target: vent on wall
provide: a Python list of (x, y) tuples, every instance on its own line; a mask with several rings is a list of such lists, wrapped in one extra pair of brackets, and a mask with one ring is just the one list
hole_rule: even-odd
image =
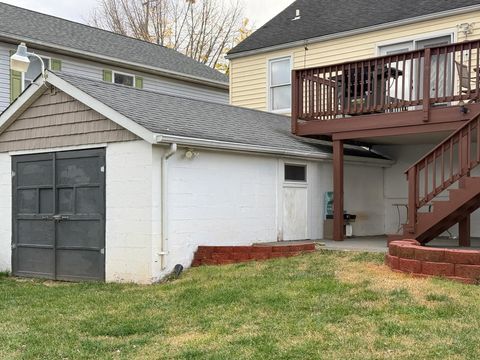
[(297, 9), (295, 15), (295, 17), (291, 20), (293, 21), (301, 19), (301, 14), (300, 9)]

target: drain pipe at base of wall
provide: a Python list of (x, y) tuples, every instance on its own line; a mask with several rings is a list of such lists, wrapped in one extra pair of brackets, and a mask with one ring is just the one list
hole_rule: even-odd
[(161, 257), (161, 270), (164, 270), (166, 267), (166, 257), (168, 253), (167, 245), (168, 243), (168, 172), (167, 167), (168, 159), (174, 155), (177, 151), (177, 143), (171, 143), (169, 148), (167, 152), (162, 156), (161, 165), (161, 250), (159, 254)]

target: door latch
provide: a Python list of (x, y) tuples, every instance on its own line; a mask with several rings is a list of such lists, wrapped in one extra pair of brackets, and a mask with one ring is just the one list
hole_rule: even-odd
[(58, 222), (62, 221), (70, 219), (69, 218), (69, 216), (61, 215), (54, 215), (52, 218), (53, 220)]

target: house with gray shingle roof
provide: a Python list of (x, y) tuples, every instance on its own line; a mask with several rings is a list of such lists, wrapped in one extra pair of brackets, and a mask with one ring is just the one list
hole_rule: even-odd
[[(291, 134), (289, 119), (284, 116), (207, 101), (115, 84), (64, 73), (48, 71), (45, 79), (40, 75), (0, 116), (0, 269), (12, 271), (13, 275), (75, 281), (85, 280), (151, 283), (160, 280), (178, 265), (189, 267), (199, 246), (233, 246), (301, 239), (318, 239), (322, 237), (323, 194), (328, 191), (331, 168), (332, 146), (326, 141), (299, 138)], [(347, 187), (353, 190), (363, 186), (380, 186), (383, 169), (392, 163), (388, 158), (359, 146), (348, 146), (345, 150), (347, 173), (352, 175)], [(357, 176), (366, 165), (373, 170), (370, 177)], [(381, 200), (379, 195), (368, 200), (371, 207)], [(360, 190), (355, 201), (365, 197)]]
[[(382, 234), (391, 234), (390, 239), (416, 239), (424, 244), (439, 237), (459, 238), (459, 246), (470, 246), (472, 237), (480, 236), (478, 200), (472, 208), (451, 190), (458, 186), (480, 197), (480, 193), (473, 185), (463, 186), (464, 178), (470, 177), (478, 162), (469, 163), (471, 148), (478, 147), (478, 140), (463, 139), (462, 134), (475, 127), (480, 108), (480, 0), (390, 0), (381, 2), (374, 0), (296, 0), (229, 52), (230, 68), (230, 104), (290, 116), (292, 133), (309, 138), (332, 138), (334, 150), (334, 179), (332, 184), (334, 204), (333, 238), (338, 241), (344, 240), (344, 211), (362, 213), (354, 225), (354, 233), (374, 219), (385, 226)], [(390, 156), (397, 164), (384, 171), (384, 204), (372, 209), (366, 204), (355, 209), (345, 203), (353, 194), (343, 188), (346, 178), (343, 172), (343, 144), (359, 144)], [(460, 142), (457, 159), (453, 149), (458, 137)], [(465, 180), (474, 182), (480, 180), (475, 178)]]
[(36, 58), (32, 58), (29, 71), (23, 74), (9, 69), (9, 58), (21, 42), (25, 42), (29, 49), (41, 56), (47, 69), (68, 73), (97, 80), (101, 80), (159, 92), (176, 94), (192, 98), (212, 100), (222, 103), (228, 103), (228, 77), (222, 73), (196, 61), (178, 52), (168, 48), (71, 21), (25, 9), (0, 2), (0, 113), (41, 73), (41, 64)]

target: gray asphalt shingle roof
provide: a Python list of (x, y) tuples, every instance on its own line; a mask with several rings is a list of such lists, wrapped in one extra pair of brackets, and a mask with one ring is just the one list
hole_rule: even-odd
[[(252, 50), (339, 33), (421, 16), (480, 4), (480, 0), (389, 0), (385, 1), (373, 0), (297, 0), (275, 17), (230, 51), (229, 55)], [(301, 14), (301, 19), (292, 21), (298, 8)]]
[(32, 39), (32, 40), (117, 59), (123, 61), (131, 62), (156, 68), (228, 84), (227, 76), (174, 50), (161, 46), (99, 29), (53, 16), (43, 14), (0, 2), (0, 34), (5, 34), (14, 38), (19, 37)]
[[(57, 76), (123, 115), (154, 133), (166, 135), (172, 135), (200, 139), (206, 139), (226, 142), (264, 146), (285, 150), (332, 154), (331, 143), (319, 142), (293, 136), (290, 131), (290, 118), (280, 115), (233, 106), (157, 93), (65, 74), (60, 72), (54, 72)], [(345, 155), (359, 156), (384, 159), (383, 157), (359, 147), (345, 149)]]

